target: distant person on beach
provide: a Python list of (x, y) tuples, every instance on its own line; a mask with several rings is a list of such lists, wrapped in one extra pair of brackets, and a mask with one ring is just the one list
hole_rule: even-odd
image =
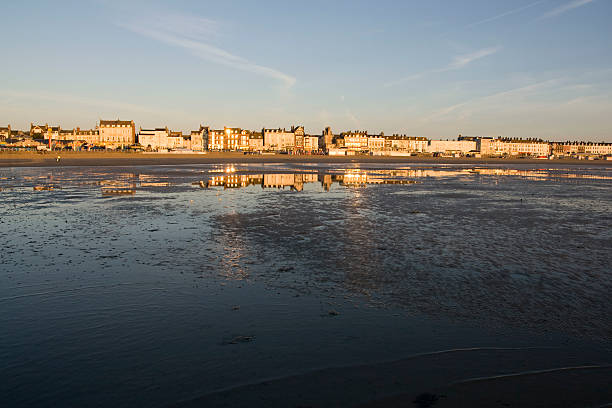
[(59, 165), (60, 159), (61, 161), (61, 157), (59, 154), (56, 159), (56, 161)]

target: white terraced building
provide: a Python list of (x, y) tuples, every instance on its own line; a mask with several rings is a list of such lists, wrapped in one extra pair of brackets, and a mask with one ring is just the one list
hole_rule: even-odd
[(612, 143), (602, 143), (580, 142), (573, 142), (567, 143), (553, 143), (552, 148), (554, 154), (559, 155), (605, 155), (603, 156), (612, 155)]
[(477, 146), (476, 141), (460, 140), (430, 140), (426, 151), (432, 153), (458, 153), (465, 154), (477, 150)]
[(262, 129), (263, 141), (263, 145), (265, 150), (273, 150), (277, 151), (284, 150), (293, 150), (296, 145), (296, 136), (295, 129), (288, 131), (284, 129), (266, 129)]
[(164, 150), (168, 149), (168, 141), (169, 131), (167, 127), (166, 128), (144, 129), (140, 128), (138, 136), (138, 143), (144, 148), (155, 150)]
[(521, 139), (486, 138), (482, 138), (478, 140), (481, 154), (486, 155), (536, 156), (550, 156), (551, 147), (548, 142), (539, 140)]

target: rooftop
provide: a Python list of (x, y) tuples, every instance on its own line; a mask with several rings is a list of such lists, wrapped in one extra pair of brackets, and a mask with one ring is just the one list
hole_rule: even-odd
[(132, 121), (123, 121), (118, 119), (116, 120), (100, 120), (100, 126), (123, 125), (132, 125), (135, 123)]

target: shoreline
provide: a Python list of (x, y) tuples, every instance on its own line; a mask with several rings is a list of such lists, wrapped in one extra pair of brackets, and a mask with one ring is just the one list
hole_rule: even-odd
[(367, 156), (363, 155), (347, 156), (305, 155), (285, 155), (281, 154), (267, 155), (248, 155), (233, 152), (221, 153), (216, 152), (203, 154), (157, 154), (102, 152), (65, 152), (49, 153), (27, 152), (0, 152), (0, 168), (25, 167), (57, 167), (57, 155), (61, 156), (59, 166), (136, 166), (159, 165), (187, 165), (237, 163), (323, 163), (336, 164), (349, 163), (412, 164), (493, 165), (537, 164), (548, 167), (585, 165), (594, 166), (612, 167), (612, 161), (602, 160), (587, 160), (565, 159), (550, 160), (509, 158), (462, 158), (415, 156)]

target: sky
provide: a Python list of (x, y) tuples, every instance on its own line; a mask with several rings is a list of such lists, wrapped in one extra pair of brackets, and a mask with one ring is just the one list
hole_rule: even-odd
[(0, 3), (0, 45), (4, 63), (0, 65), (0, 125), (29, 130), (30, 122), (58, 124), (65, 128), (93, 128), (99, 119), (135, 120), (137, 128), (166, 127), (186, 133), (202, 124), (216, 128), (231, 126), (253, 130), (304, 125), (307, 133), (318, 134), (328, 125), (336, 133), (351, 129), (422, 136), (434, 139), (454, 139), (458, 134), (570, 140), (612, 141), (612, 0), (400, 0), (218, 1), (196, 0), (152, 1), (75, 0), (35, 1), (23, 0)]

